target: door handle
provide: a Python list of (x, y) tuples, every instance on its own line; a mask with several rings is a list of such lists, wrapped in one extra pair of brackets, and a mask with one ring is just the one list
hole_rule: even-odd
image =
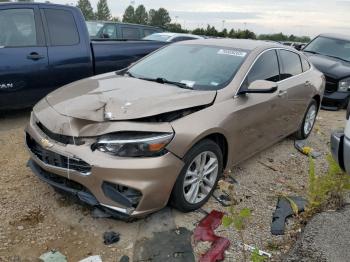
[(283, 90), (280, 90), (278, 94), (279, 97), (282, 97), (287, 94), (287, 91)]
[(310, 81), (306, 81), (305, 84), (306, 87), (310, 87), (311, 85)]
[(31, 53), (28, 55), (27, 54), (27, 59), (34, 60), (34, 61), (39, 60), (44, 58), (44, 56), (37, 54), (39, 53), (33, 52)]

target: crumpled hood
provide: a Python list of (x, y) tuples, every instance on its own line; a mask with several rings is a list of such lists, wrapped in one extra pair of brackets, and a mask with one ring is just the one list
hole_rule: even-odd
[(128, 120), (141, 118), (193, 107), (209, 104), (213, 102), (216, 95), (216, 91), (205, 91), (187, 90), (171, 85), (163, 84), (127, 77), (118, 76), (114, 73), (110, 73), (101, 75), (78, 81), (63, 87), (49, 94), (46, 98), (47, 102), (59, 113), (66, 116), (82, 119), (100, 122), (107, 120)]
[(332, 77), (333, 79), (340, 80), (346, 77), (350, 76), (350, 63), (334, 58), (321, 55), (313, 54), (306, 52), (303, 54), (307, 55), (311, 63), (320, 71), (326, 75)]

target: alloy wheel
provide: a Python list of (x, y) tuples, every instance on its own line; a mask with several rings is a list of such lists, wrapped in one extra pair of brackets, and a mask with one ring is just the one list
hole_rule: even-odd
[(316, 119), (317, 110), (316, 105), (312, 104), (309, 109), (306, 115), (304, 123), (304, 131), (305, 135), (308, 135), (311, 131)]
[(186, 172), (183, 185), (183, 191), (185, 198), (188, 203), (195, 204), (200, 202), (208, 196), (215, 184), (218, 174), (218, 168), (219, 168), (217, 156), (213, 152), (209, 151), (205, 151), (196, 156), (189, 166)]

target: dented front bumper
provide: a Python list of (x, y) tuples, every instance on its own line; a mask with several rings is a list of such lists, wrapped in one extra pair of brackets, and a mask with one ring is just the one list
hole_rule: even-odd
[[(92, 151), (89, 143), (78, 145), (60, 143), (47, 136), (37, 125), (37, 118), (32, 115), (31, 120), (26, 129), (26, 144), (31, 157), (29, 165), (35, 174), (40, 178), (53, 186), (77, 195), (82, 201), (94, 206), (102, 206), (129, 216), (142, 216), (163, 208), (167, 203), (174, 184), (183, 166), (183, 161), (169, 151), (162, 156), (143, 158), (126, 158), (113, 156), (99, 151)], [(90, 128), (99, 130), (102, 128), (90, 126)], [(84, 128), (83, 132), (89, 132)]]

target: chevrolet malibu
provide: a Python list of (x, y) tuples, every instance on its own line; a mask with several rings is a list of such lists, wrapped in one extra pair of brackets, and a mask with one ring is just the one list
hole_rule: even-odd
[(28, 165), (39, 178), (56, 188), (73, 194), (84, 202), (101, 208), (118, 216), (139, 217), (161, 209), (169, 203), (181, 211), (188, 212), (199, 208), (209, 199), (224, 171), (284, 138), (292, 134), (301, 139), (307, 138), (312, 130), (321, 102), (325, 84), (324, 76), (310, 64), (306, 56), (293, 49), (274, 43), (249, 40), (207, 39), (173, 44), (155, 52), (126, 69), (89, 78), (70, 84), (51, 93), (34, 107), (26, 132), (26, 143), (31, 156)]

